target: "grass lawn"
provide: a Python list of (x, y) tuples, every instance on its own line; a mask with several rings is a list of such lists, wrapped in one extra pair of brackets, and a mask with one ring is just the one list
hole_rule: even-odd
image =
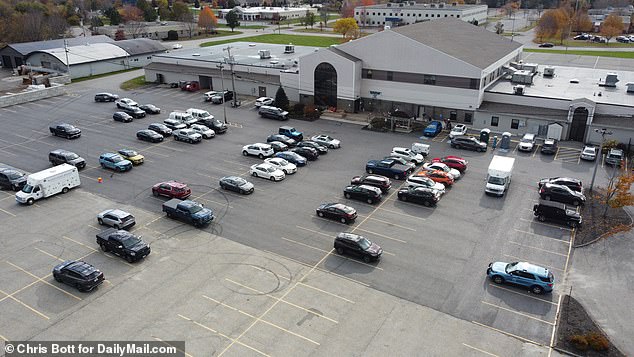
[(123, 70), (107, 73), (96, 75), (83, 77), (72, 79), (72, 83), (80, 82), (84, 81), (89, 80), (105, 77), (118, 74), (137, 70), (142, 69), (142, 67), (138, 67), (134, 68), (131, 68)]
[(145, 77), (146, 76), (140, 76), (131, 79), (122, 83), (121, 82), (120, 88), (123, 90), (132, 90), (140, 87), (146, 84)]
[(561, 50), (539, 49), (526, 49), (525, 47), (524, 52), (536, 52), (543, 53), (564, 54), (584, 56), (589, 56), (608, 57), (630, 59), (634, 59), (634, 52), (601, 51), (595, 51), (573, 50)]
[[(241, 22), (240, 26), (235, 28), (236, 29), (262, 29), (267, 28), (267, 26), (259, 25), (245, 25), (242, 23)], [(219, 24), (219, 27), (228, 28), (230, 27), (226, 24)]]
[(601, 43), (585, 41), (568, 39), (563, 41), (563, 44), (561, 44), (561, 40), (558, 38), (545, 38), (540, 42), (536, 37), (533, 41), (534, 43), (549, 42), (559, 46), (578, 47), (582, 47), (605, 48), (607, 51), (611, 48), (630, 48), (634, 49), (634, 43), (622, 43), (616, 42), (614, 38), (608, 43)]
[(276, 34), (266, 34), (264, 35), (260, 35), (240, 38), (238, 39), (225, 40), (202, 43), (200, 46), (205, 47), (217, 45), (234, 42), (254, 42), (259, 43), (282, 44), (287, 44), (291, 43), (300, 46), (304, 46), (327, 47), (334, 44), (339, 44), (343, 42), (342, 37), (327, 37), (298, 35)]

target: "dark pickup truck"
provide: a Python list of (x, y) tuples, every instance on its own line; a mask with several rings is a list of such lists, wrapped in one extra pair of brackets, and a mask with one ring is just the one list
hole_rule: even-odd
[(50, 131), (54, 136), (58, 136), (63, 137), (68, 139), (77, 138), (81, 137), (81, 130), (77, 128), (72, 125), (65, 123), (57, 123), (59, 124), (54, 124), (50, 126)]
[(96, 235), (96, 241), (104, 252), (108, 252), (109, 251), (125, 259), (130, 263), (145, 258), (151, 251), (149, 245), (138, 237), (127, 231), (123, 230), (118, 230), (114, 228), (110, 228), (101, 232)]
[(186, 200), (172, 199), (162, 204), (163, 213), (165, 211), (168, 217), (180, 220), (192, 224), (196, 227), (201, 227), (211, 222), (215, 218), (212, 210), (204, 207), (203, 205), (191, 200)]
[(382, 175), (388, 177), (392, 177), (398, 180), (405, 179), (412, 173), (412, 167), (404, 165), (398, 163), (394, 160), (388, 159), (383, 160), (370, 160), (366, 165), (366, 172), (370, 174), (377, 174)]

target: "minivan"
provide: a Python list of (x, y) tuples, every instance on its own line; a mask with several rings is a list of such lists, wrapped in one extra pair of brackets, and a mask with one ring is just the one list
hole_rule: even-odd
[(283, 110), (283, 109), (277, 107), (267, 106), (261, 106), (259, 109), (259, 115), (262, 117), (280, 120), (287, 120), (288, 118), (288, 112)]
[(198, 123), (198, 119), (193, 117), (190, 113), (186, 112), (172, 111), (169, 116), (169, 119), (173, 119), (178, 120), (189, 127), (192, 124)]

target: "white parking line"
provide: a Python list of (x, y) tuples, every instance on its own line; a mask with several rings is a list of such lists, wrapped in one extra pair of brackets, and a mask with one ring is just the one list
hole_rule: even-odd
[(532, 235), (537, 237), (550, 239), (556, 241), (561, 242), (566, 244), (570, 242), (567, 240), (555, 238), (530, 232), (517, 229), (513, 229), (516, 231), (520, 233), (523, 233)]
[(563, 230), (571, 231), (571, 229), (570, 228), (562, 227), (546, 223), (538, 221), (539, 220), (530, 220), (522, 218), (519, 218), (519, 220), (527, 222), (539, 224), (551, 227), (556, 228)]
[[(387, 221), (379, 219), (372, 217), (371, 217), (368, 219), (375, 221), (381, 222), (391, 226), (397, 227), (415, 232), (416, 232), (416, 229), (400, 225)], [(365, 215), (360, 215), (358, 216), (362, 217)]]
[(536, 300), (553, 305), (558, 306), (558, 303), (555, 303), (544, 299), (538, 298), (534, 296), (529, 295), (512, 290), (495, 284), (489, 284), (490, 287), (492, 287), (506, 291), (512, 293), (526, 297)]
[[(524, 258), (523, 258), (507, 254), (502, 254), (505, 256), (513, 259), (517, 261), (528, 261)], [(531, 260), (533, 263), (543, 267), (549, 266), (546, 264), (537, 262), (533, 260)], [(558, 268), (550, 267), (551, 270), (555, 270), (563, 272), (564, 270)]]
[(509, 241), (510, 244), (514, 244), (519, 246), (537, 250), (545, 252), (552, 254), (566, 257), (568, 255), (560, 253), (551, 251), (549, 250), (536, 247), (522, 244), (517, 242), (511, 241)]
[(403, 216), (413, 218), (419, 220), (425, 221), (426, 219), (427, 218), (419, 217), (415, 216), (400, 212), (384, 208), (380, 207), (377, 209), (384, 211), (389, 212)]
[(499, 356), (489, 352), (483, 350), (472, 346), (465, 343), (463, 343), (461, 344), (469, 348), (482, 353), (490, 356), (499, 357)]
[(507, 308), (497, 305), (484, 301), (481, 301), (483, 304), (499, 309), (513, 313), (531, 319), (547, 324), (554, 326), (555, 324), (554, 322), (550, 322), (530, 315), (511, 309)]
[(407, 243), (407, 241), (392, 237), (364, 229), (358, 228), (360, 226), (356, 226), (355, 229), (360, 231), (364, 232), (388, 239), (396, 241), (402, 243)]

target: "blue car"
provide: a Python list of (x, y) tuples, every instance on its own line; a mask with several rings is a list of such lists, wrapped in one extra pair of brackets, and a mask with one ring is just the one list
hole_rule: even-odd
[(494, 262), (489, 264), (487, 271), (487, 276), (497, 284), (509, 283), (530, 288), (531, 292), (535, 294), (541, 294), (545, 292), (552, 292), (554, 284), (554, 276), (548, 269), (524, 262), (515, 262), (511, 263), (499, 262)]
[(100, 156), (99, 162), (102, 168), (106, 168), (114, 170), (119, 172), (128, 171), (132, 169), (132, 162), (123, 158), (121, 155), (113, 153), (105, 153)]
[(424, 129), (423, 134), (425, 136), (434, 137), (439, 134), (442, 130), (442, 123), (439, 121), (433, 121)]
[(296, 153), (288, 151), (282, 151), (284, 152), (279, 152), (274, 155), (276, 157), (282, 158), (294, 164), (299, 167), (301, 166), (305, 166), (307, 163), (307, 159), (300, 155)]

